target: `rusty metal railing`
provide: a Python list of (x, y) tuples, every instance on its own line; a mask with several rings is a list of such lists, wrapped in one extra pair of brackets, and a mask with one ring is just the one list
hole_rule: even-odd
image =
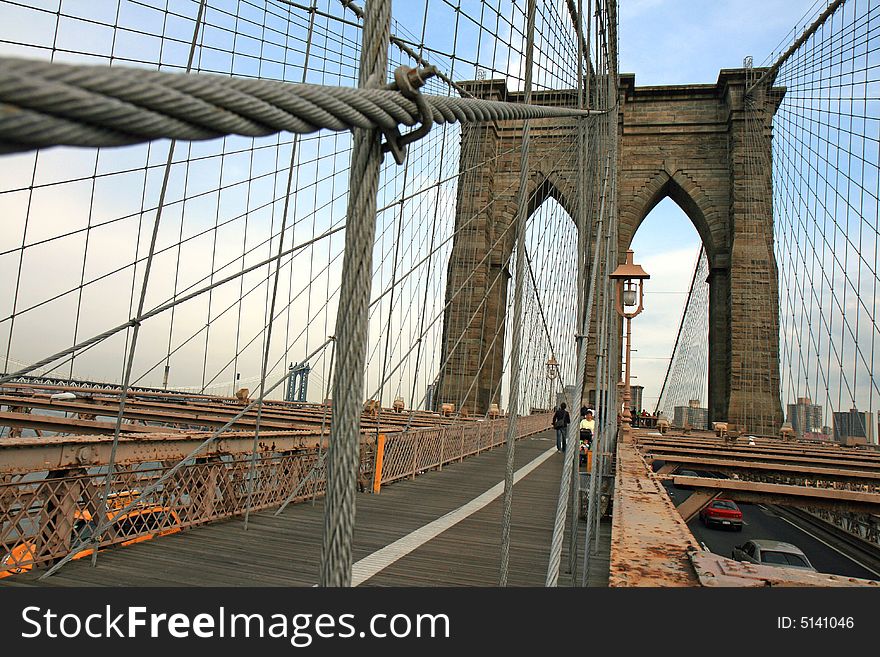
[[(148, 497), (139, 498), (139, 493), (176, 465), (175, 461), (131, 463), (119, 466), (113, 472), (108, 518), (138, 497), (138, 503), (105, 533), (99, 547), (124, 544), (243, 514), (248, 503), (249, 476), (254, 477), (250, 506), (251, 512), (277, 507), (293, 493), (296, 502), (324, 494), (326, 480), (323, 462), (319, 462), (317, 449), (303, 449), (286, 452), (262, 452), (251, 475), (249, 454), (209, 454), (189, 462)], [(0, 560), (0, 578), (21, 569), (49, 564), (72, 551), (94, 531), (106, 477), (106, 467), (95, 467), (5, 475), (0, 481)], [(386, 434), (381, 483), (386, 484), (486, 451), (503, 443), (506, 419)], [(377, 440), (366, 437), (362, 440), (359, 481), (365, 490), (373, 480), (377, 454)], [(547, 429), (551, 423), (549, 414), (520, 417), (518, 424), (520, 437)]]
[[(381, 481), (383, 485), (403, 478), (414, 477), (420, 472), (442, 466), (491, 449), (504, 443), (507, 418), (457, 425), (436, 429), (427, 429), (387, 435), (385, 442)], [(519, 417), (517, 427), (520, 438), (549, 428), (551, 413)]]

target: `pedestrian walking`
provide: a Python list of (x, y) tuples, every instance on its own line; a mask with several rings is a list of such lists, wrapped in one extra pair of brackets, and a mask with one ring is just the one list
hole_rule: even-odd
[(552, 422), (553, 429), (556, 429), (556, 445), (558, 451), (565, 451), (566, 447), (566, 440), (567, 428), (570, 423), (570, 416), (567, 410), (566, 403), (563, 402), (558, 410), (554, 414)]

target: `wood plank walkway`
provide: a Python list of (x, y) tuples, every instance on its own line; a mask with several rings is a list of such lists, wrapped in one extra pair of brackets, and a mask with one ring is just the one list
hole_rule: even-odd
[[(97, 569), (91, 567), (87, 558), (69, 563), (58, 574), (43, 582), (36, 582), (37, 572), (1, 580), (0, 585), (97, 586), (313, 586), (318, 580), (323, 521), (323, 501), (290, 506), (277, 518), (272, 511), (252, 515), (249, 529), (244, 532), (242, 519), (219, 522), (125, 548), (112, 549), (99, 554)], [(506, 451), (503, 447), (383, 488), (379, 495), (358, 494), (353, 556), (356, 562), (469, 502), (503, 481)], [(497, 586), (499, 569), (501, 496), (367, 579), (363, 586)], [(563, 456), (554, 452), (515, 486), (509, 584), (515, 586), (543, 586), (545, 576)], [(517, 470), (556, 446), (550, 431), (518, 441), (516, 465)], [(591, 557), (590, 586), (607, 586), (610, 523), (601, 524), (598, 556)], [(568, 558), (565, 551), (559, 585), (568, 585), (570, 576), (564, 573)]]

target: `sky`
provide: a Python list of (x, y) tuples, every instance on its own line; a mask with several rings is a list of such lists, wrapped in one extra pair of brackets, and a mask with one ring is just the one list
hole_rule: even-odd
[[(624, 0), (620, 5), (620, 71), (635, 73), (636, 86), (714, 83), (721, 69), (741, 67), (745, 56), (752, 55), (755, 67), (768, 60), (796, 24), (803, 26), (802, 16), (815, 4), (812, 0), (769, 0), (765, 2), (738, 0), (720, 2), (701, 0)], [(652, 277), (646, 284), (645, 311), (633, 322), (633, 384), (645, 386), (643, 405), (652, 411), (662, 385), (700, 245), (699, 236), (689, 219), (674, 201), (668, 198), (660, 202), (646, 218), (633, 240), (635, 259)]]
[[(803, 29), (803, 17), (816, 3), (812, 0), (715, 1), (701, 0), (622, 0), (620, 12), (620, 71), (636, 73), (636, 85), (713, 83), (721, 68), (739, 67), (747, 54), (759, 65)], [(195, 144), (179, 158), (205, 156), (205, 160), (175, 167), (169, 195), (174, 202), (183, 198), (183, 179), (190, 197), (204, 190), (207, 194), (186, 200), (186, 221), (179, 216), (181, 204), (169, 207), (159, 239), (160, 246), (223, 221), (231, 224), (214, 244), (209, 234), (194, 240), (182, 251), (168, 250), (156, 267), (155, 304), (202, 278), (212, 261), (233, 263), (243, 241), (256, 249), (279, 217), (285, 176), (271, 173), (275, 161), (250, 159), (247, 140), (232, 137), (223, 144)], [(22, 297), (38, 299), (69, 287), (71, 281), (112, 270), (145, 251), (145, 238), (133, 243), (144, 173), (135, 170), (128, 182), (120, 176), (97, 180), (93, 213), (89, 181), (42, 188), (33, 194), (28, 242), (58, 233), (61, 219), (66, 230), (131, 212), (130, 220), (91, 232), (91, 246), (80, 235), (32, 250), (31, 275), (23, 279)], [(62, 60), (103, 62), (110, 54), (129, 66), (184, 61), (191, 23), (174, 14), (166, 21), (148, 5), (162, 6), (163, 2), (124, 2), (119, 19), (115, 0), (88, 3), (65, 0), (66, 12), (95, 20), (136, 24), (144, 32), (119, 32), (67, 16), (62, 20), (56, 37), (52, 12), (27, 11), (18, 3), (0, 1), (0, 50), (16, 55), (45, 57), (45, 48), (55, 44)], [(634, 324), (635, 382), (645, 387), (645, 406), (656, 402), (700, 242), (688, 218), (667, 198), (652, 211), (634, 239), (636, 258), (650, 274), (646, 310)], [(196, 61), (206, 70), (300, 81), (301, 68), (279, 64), (272, 44), (259, 49), (255, 25), (216, 11), (225, 6), (241, 8), (244, 18), (261, 4), (210, 0), (212, 26), (202, 37), (215, 46)], [(55, 149), (44, 156), (34, 181), (39, 184), (110, 168), (152, 166), (147, 187), (156, 192), (168, 142), (152, 148), (133, 147), (100, 154), (74, 149)], [(0, 250), (18, 245), (29, 196), (26, 190), (34, 167), (30, 155), (6, 157), (0, 165), (3, 189), (19, 189), (0, 198), (0, 214), (6, 218), (5, 237), (0, 237)], [(18, 360), (29, 360), (48, 349), (69, 346), (73, 331), (58, 334), (51, 318), (76, 310), (71, 298), (19, 324), (19, 346), (34, 353), (11, 351)], [(327, 58), (313, 61), (315, 77), (307, 81), (329, 84), (351, 83), (354, 57), (353, 29), (338, 35), (328, 27), (320, 31)], [(75, 334), (81, 339), (127, 318), (134, 281), (128, 274), (119, 277), (119, 288), (103, 286), (92, 303), (103, 302), (104, 312), (84, 317)], [(254, 294), (238, 321), (232, 312), (212, 327), (215, 341), (237, 344), (237, 332), (257, 340), (250, 349), (251, 362), (258, 362), (265, 295)], [(295, 201), (307, 234), (332, 224), (305, 196), (334, 196), (345, 185), (343, 169), (336, 167), (334, 175)], [(426, 41), (439, 49), (451, 47), (454, 15), (447, 3), (431, 0)], [(457, 28), (460, 50), (478, 49), (480, 66), (508, 73), (520, 64), (516, 58), (496, 62), (485, 39), (479, 46), (464, 20)], [(172, 384), (193, 384), (182, 372), (203, 371), (201, 337), (177, 355), (172, 367)], [(142, 371), (162, 360), (147, 357), (151, 349), (161, 356), (172, 332), (157, 325), (154, 338), (144, 337)], [(209, 307), (202, 301), (179, 313), (176, 323), (200, 327)], [(321, 142), (301, 143), (299, 160), (315, 159), (312, 180), (325, 175), (317, 158)], [(437, 131), (414, 154), (436, 162), (441, 136)], [(282, 298), (302, 288), (305, 262), (282, 285)], [(396, 17), (422, 13), (423, 2), (395, 0)], [(276, 149), (282, 161), (290, 160), (290, 137), (260, 141)], [(341, 236), (317, 258), (337, 270)], [(219, 381), (231, 380), (234, 367), (218, 356), (214, 370)], [(329, 295), (330, 275), (322, 286), (307, 295), (313, 310), (292, 309), (316, 318), (312, 297)], [(0, 260), (0, 271), (8, 281), (18, 265), (15, 252)], [(444, 65), (456, 80), (473, 76), (473, 68), (459, 62), (457, 67)], [(213, 298), (215, 310), (237, 296), (239, 290), (219, 291)], [(386, 213), (379, 226), (387, 232), (389, 252), (396, 213)], [(118, 378), (95, 354), (96, 378)], [(341, 36), (346, 55), (333, 62), (333, 37)], [(432, 298), (441, 299), (442, 271), (431, 281)], [(93, 259), (65, 258), (86, 248), (103, 256)], [(430, 231), (425, 223), (411, 239), (427, 244)], [(330, 309), (321, 315), (321, 330), (334, 324), (335, 315)], [(255, 175), (262, 176), (247, 187), (247, 195), (233, 183)], [(403, 183), (392, 184), (379, 205), (395, 198)], [(144, 384), (160, 385), (162, 367), (156, 367)], [(268, 243), (252, 256), (256, 260), (275, 253)], [(411, 35), (421, 31), (421, 20), (405, 21)], [(341, 148), (341, 143), (322, 137), (325, 151)], [(250, 208), (251, 232), (237, 217)], [(401, 318), (410, 334), (420, 328), (411, 318)], [(344, 198), (337, 198), (333, 221), (343, 213)], [(121, 338), (107, 353), (117, 354), (125, 346)], [(0, 294), (0, 311), (8, 312), (9, 299)], [(303, 336), (313, 345), (327, 333)], [(34, 0), (31, 4), (51, 8), (57, 2)], [(224, 169), (216, 170), (216, 154), (223, 153)], [(449, 157), (444, 167), (452, 174), (456, 158)], [(369, 352), (376, 355), (382, 347), (378, 340)], [(309, 251), (309, 277), (316, 260)], [(175, 37), (160, 41), (152, 33)], [(82, 368), (90, 373), (87, 353)], [(285, 44), (280, 32), (271, 38)], [(301, 39), (306, 24), (296, 27)], [(76, 53), (82, 49), (98, 57)], [(425, 215), (425, 207), (411, 214)], [(252, 171), (262, 161), (267, 167)]]

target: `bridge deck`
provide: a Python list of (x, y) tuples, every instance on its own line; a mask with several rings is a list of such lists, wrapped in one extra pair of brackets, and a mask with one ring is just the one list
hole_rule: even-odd
[[(496, 586), (498, 582), (501, 508), (501, 495), (489, 501), (485, 493), (504, 480), (505, 450), (501, 448), (384, 488), (379, 495), (359, 494), (353, 552), (356, 563), (373, 554), (371, 559), (356, 565), (365, 585), (442, 586)], [(208, 525), (130, 547), (101, 552), (96, 569), (91, 568), (87, 559), (72, 562), (44, 584), (57, 586), (110, 585), (151, 586), (312, 586), (318, 579), (324, 504), (320, 501), (290, 506), (280, 517), (264, 511), (251, 517), (249, 530), (245, 532), (240, 519)], [(517, 470), (552, 452), (515, 485), (509, 585), (544, 586), (562, 459), (556, 451), (550, 431), (517, 442)], [(607, 585), (610, 524), (603, 523), (600, 535), (600, 554), (592, 559), (590, 585)], [(0, 585), (35, 584), (37, 573), (0, 580)], [(448, 527), (435, 521), (465, 505), (460, 522)], [(388, 559), (370, 568), (371, 562), (390, 551), (376, 552), (404, 538), (394, 546), (400, 548)], [(560, 585), (567, 585), (567, 550), (563, 555)], [(429, 540), (419, 545), (418, 536), (426, 534)]]

